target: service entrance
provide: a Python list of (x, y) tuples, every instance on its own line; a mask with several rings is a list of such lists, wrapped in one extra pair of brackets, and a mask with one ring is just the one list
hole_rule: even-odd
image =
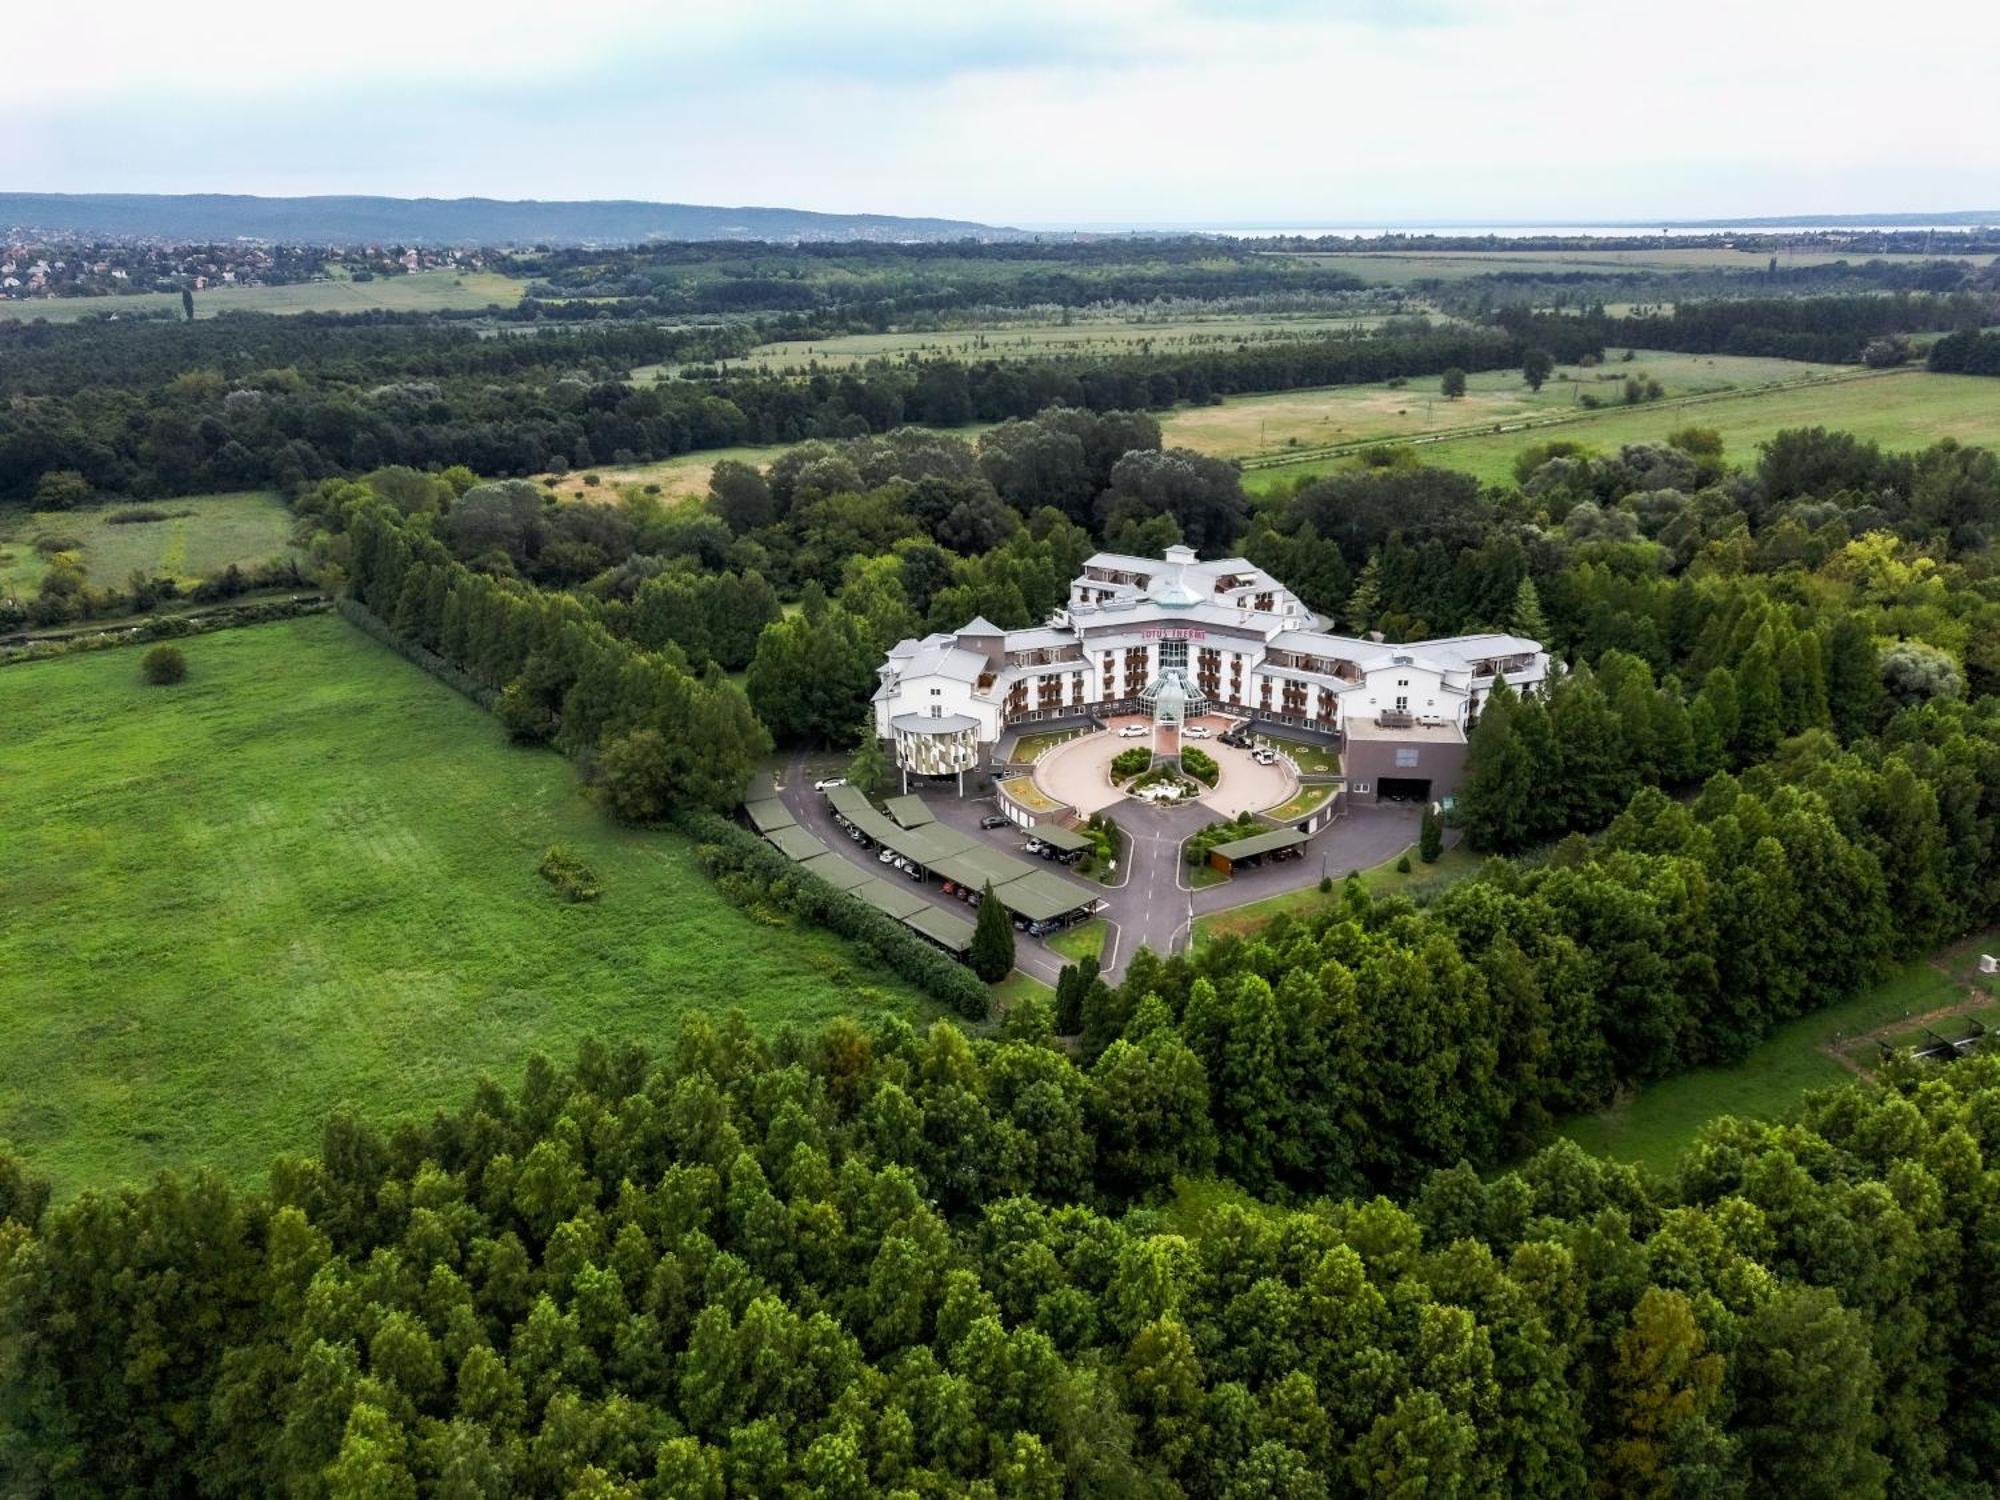
[(1384, 802), (1410, 802), (1426, 804), (1431, 801), (1431, 779), (1384, 777), (1377, 780), (1376, 790), (1378, 800)]

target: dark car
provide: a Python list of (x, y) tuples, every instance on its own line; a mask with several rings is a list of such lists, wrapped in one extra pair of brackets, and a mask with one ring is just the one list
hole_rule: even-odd
[(1011, 820), (1005, 816), (997, 813), (987, 815), (981, 818), (979, 824), (980, 828), (989, 830), (1009, 827)]

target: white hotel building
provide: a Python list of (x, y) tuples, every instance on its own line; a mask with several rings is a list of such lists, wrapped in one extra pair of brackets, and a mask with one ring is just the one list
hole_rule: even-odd
[(1499, 675), (1517, 689), (1542, 683), (1549, 663), (1538, 641), (1491, 633), (1395, 645), (1335, 635), (1284, 585), (1241, 557), (1198, 562), (1191, 547), (1172, 547), (1159, 559), (1099, 552), (1072, 583), (1068, 605), (1041, 627), (1006, 632), (979, 618), (953, 633), (903, 640), (888, 653), (874, 698), (877, 732), (893, 742), (898, 764), (914, 774), (949, 775), (974, 768), (1013, 726), (1141, 712), (1164, 724), (1210, 712), (1340, 743), (1350, 796), (1362, 802), (1384, 795), (1417, 797), (1447, 793), (1462, 770), (1466, 729)]

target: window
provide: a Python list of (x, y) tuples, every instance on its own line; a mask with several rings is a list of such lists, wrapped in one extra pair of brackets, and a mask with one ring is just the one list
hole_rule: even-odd
[(1159, 664), (1161, 672), (1177, 669), (1185, 673), (1188, 662), (1188, 642), (1184, 640), (1164, 640), (1159, 643)]
[(929, 690), (932, 697), (937, 697), (941, 696), (941, 689), (937, 687), (933, 687)]
[(941, 718), (943, 715), (942, 704), (932, 704), (930, 707), (930, 715), (934, 718)]
[(1407, 694), (1398, 694), (1395, 699), (1395, 711), (1399, 713), (1407, 713), (1409, 701)]
[(1413, 768), (1419, 766), (1419, 750), (1415, 747), (1396, 747), (1394, 753), (1394, 763), (1399, 768)]

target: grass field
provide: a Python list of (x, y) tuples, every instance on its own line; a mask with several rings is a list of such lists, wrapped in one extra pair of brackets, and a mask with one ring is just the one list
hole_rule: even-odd
[[(463, 1101), (481, 1070), (511, 1082), (535, 1048), (566, 1060), (584, 1033), (663, 1044), (681, 1012), (741, 1006), (759, 1024), (891, 1011), (920, 1019), (933, 1007), (827, 933), (762, 926), (729, 904), (700, 873), (683, 839), (615, 828), (579, 792), (571, 767), (553, 753), (509, 747), (488, 715), (332, 615), (188, 639), (189, 679), (171, 689), (141, 686), (135, 649), (0, 668), (0, 781), (7, 810), (0, 841), (0, 1131), (67, 1194), (202, 1161), (254, 1181), (277, 1150), (312, 1145), (319, 1120), (340, 1100), (381, 1118)], [(558, 841), (576, 852), (604, 885), (599, 905), (563, 905), (537, 874), (540, 856)]]
[(1086, 957), (1100, 957), (1110, 930), (1108, 924), (1101, 919), (1094, 919), (1052, 934), (1045, 939), (1047, 946), (1068, 961), (1077, 962)]
[[(1819, 426), (1848, 431), (1895, 451), (1921, 448), (1946, 437), (1984, 446), (2000, 446), (2000, 394), (1991, 379), (1911, 369), (1787, 389), (1753, 390), (1682, 403), (1672, 401), (1578, 413), (1571, 421), (1505, 433), (1484, 433), (1433, 440), (1413, 439), (1419, 456), (1427, 464), (1464, 470), (1490, 483), (1510, 482), (1513, 457), (1526, 445), (1558, 438), (1576, 441), (1598, 451), (1615, 452), (1624, 443), (1663, 441), (1668, 434), (1688, 425), (1717, 429), (1731, 463), (1754, 463), (1758, 444), (1787, 428)], [(1256, 491), (1354, 465), (1352, 456), (1256, 469), (1245, 476), (1246, 488)]]
[[(363, 281), (337, 279), (261, 287), (212, 287), (195, 293), (196, 318), (207, 318), (231, 311), (265, 313), (478, 310), (494, 304), (511, 307), (520, 300), (527, 283), (495, 273), (439, 270)], [(36, 299), (0, 302), (0, 319), (70, 322), (99, 315), (180, 314), (182, 302), (179, 292), (146, 292), (116, 297)]]
[(286, 554), (294, 518), (275, 492), (255, 491), (186, 497), (148, 503), (146, 508), (166, 513), (167, 520), (115, 524), (110, 518), (131, 505), (124, 501), (76, 511), (44, 512), (0, 508), (0, 597), (32, 598), (51, 559), (34, 545), (39, 538), (71, 540), (81, 544), (62, 553), (80, 564), (92, 584), (121, 587), (133, 569), (190, 582), (233, 564), (248, 567)]
[[(1573, 416), (1586, 419), (1622, 412), (1623, 385), (1628, 376), (1657, 379), (1669, 400), (1851, 373), (1846, 367), (1752, 357), (1692, 355), (1640, 350), (1632, 363), (1613, 357), (1594, 367), (1561, 366), (1539, 392), (1530, 391), (1517, 369), (1469, 373), (1465, 397), (1449, 400), (1440, 395), (1438, 379), (1426, 377), (1399, 388), (1381, 383), (1313, 389), (1231, 399), (1217, 406), (1178, 409), (1162, 423), (1165, 442), (1221, 457), (1281, 460), (1290, 451), (1342, 444), (1415, 439), (1438, 432), (1490, 428), (1495, 424)], [(1606, 404), (1595, 414), (1580, 405), (1586, 392)], [(1300, 465), (1283, 465), (1284, 473), (1303, 472)]]
[[(1856, 1073), (1831, 1054), (1843, 1038), (1887, 1026), (1894, 1032), (1905, 1017), (1951, 1006), (1965, 998), (1965, 986), (1928, 962), (1914, 963), (1848, 1001), (1784, 1025), (1734, 1065), (1698, 1070), (1646, 1086), (1602, 1112), (1568, 1121), (1561, 1132), (1595, 1154), (1666, 1170), (1706, 1122), (1725, 1114), (1772, 1120), (1797, 1104), (1809, 1090), (1852, 1081)], [(1870, 1042), (1860, 1050), (1871, 1064), (1877, 1050)]]
[[(1659, 272), (1714, 270), (1765, 270), (1771, 252), (1708, 247), (1617, 250), (1586, 248), (1559, 250), (1476, 250), (1331, 252), (1289, 256), (1348, 272), (1377, 284), (1404, 285), (1430, 280), (1453, 281), (1506, 272), (1539, 272), (1545, 274)], [(1865, 252), (1804, 250), (1777, 254), (1780, 268), (1810, 267), (1845, 260), (1856, 265), (1875, 258), (1905, 263), (1921, 262), (1928, 257), (1903, 254), (1876, 256)], [(1992, 261), (1991, 253), (1964, 257), (1978, 265)]]
[[(1139, 319), (1078, 319), (1068, 323), (1024, 324), (975, 329), (847, 335), (811, 340), (780, 341), (761, 345), (742, 358), (725, 362), (728, 368), (777, 372), (807, 368), (842, 369), (877, 358), (949, 356), (960, 359), (1029, 359), (1065, 354), (1100, 354), (1138, 351), (1177, 352), (1296, 340), (1378, 327), (1386, 314), (1342, 316), (1295, 313), (1150, 321)], [(633, 371), (635, 382), (670, 374), (668, 366), (645, 366)]]
[[(1196, 919), (1194, 938), (1196, 946), (1226, 936), (1247, 936), (1281, 914), (1303, 916), (1339, 901), (1344, 872), (1335, 872), (1332, 891), (1322, 894), (1315, 884)], [(1408, 852), (1412, 869), (1406, 874), (1395, 868), (1402, 855), (1361, 872), (1363, 882), (1374, 894), (1391, 895), (1439, 889), (1477, 870), (1483, 860), (1460, 845), (1445, 849), (1437, 862), (1427, 865), (1416, 858), (1413, 844)]]

